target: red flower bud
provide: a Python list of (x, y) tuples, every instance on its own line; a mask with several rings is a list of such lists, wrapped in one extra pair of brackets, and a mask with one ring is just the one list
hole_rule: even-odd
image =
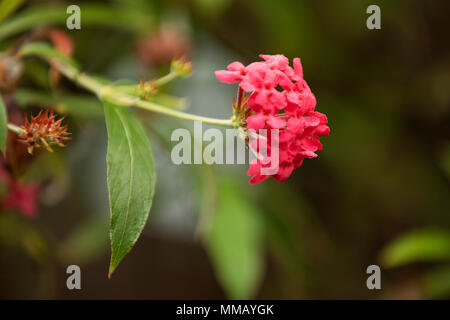
[(63, 117), (56, 121), (56, 115), (52, 112), (47, 111), (41, 112), (36, 116), (32, 116), (30, 121), (25, 114), (24, 125), (21, 127), (24, 131), (20, 136), (19, 142), (26, 144), (28, 147), (28, 152), (32, 155), (34, 148), (39, 148), (42, 144), (49, 152), (53, 152), (52, 145), (57, 145), (64, 148), (64, 141), (71, 139), (72, 138), (68, 137), (71, 133), (67, 131), (68, 127), (67, 124), (62, 126)]

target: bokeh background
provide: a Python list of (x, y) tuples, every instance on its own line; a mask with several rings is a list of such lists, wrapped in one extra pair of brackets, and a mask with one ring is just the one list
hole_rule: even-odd
[[(324, 146), (317, 159), (307, 161), (284, 183), (268, 180), (259, 185), (249, 186), (245, 165), (198, 166), (176, 166), (170, 163), (171, 131), (180, 126), (192, 128), (191, 124), (136, 110), (148, 131), (156, 157), (157, 187), (149, 221), (140, 239), (109, 281), (107, 277), (110, 250), (107, 230), (109, 217), (105, 159), (107, 139), (101, 104), (94, 96), (64, 79), (56, 79), (45, 63), (34, 58), (24, 61), (17, 84), (1, 88), (10, 118), (21, 122), (23, 112), (36, 112), (44, 106), (66, 113), (73, 139), (66, 148), (31, 156), (16, 150), (2, 159), (3, 167), (21, 183), (37, 186), (38, 215), (33, 218), (3, 207), (0, 214), (0, 298), (15, 299), (211, 299), (234, 298), (280, 299), (423, 299), (450, 298), (450, 83), (449, 2), (409, 0), (385, 1), (191, 0), (147, 1), (143, 0), (111, 1), (21, 1), (9, 14), (4, 0), (0, 6), (0, 51), (8, 50), (31, 33), (62, 30), (73, 45), (73, 56), (86, 72), (113, 79), (147, 80), (167, 73), (171, 59), (183, 56), (194, 62), (193, 76), (171, 84), (164, 93), (187, 99), (176, 100), (190, 112), (220, 118), (229, 118), (236, 87), (217, 82), (213, 72), (236, 60), (250, 64), (261, 53), (301, 57), (306, 79), (318, 101), (317, 110), (329, 116), (330, 135), (321, 139)], [(72, 263), (82, 267), (82, 290), (66, 289), (66, 267)], [(65, 29), (66, 9), (70, 3), (81, 7), (81, 31)], [(366, 268), (374, 263), (382, 269), (382, 290), (368, 290)], [(372, 3), (381, 7), (381, 30), (366, 29), (366, 8)]]

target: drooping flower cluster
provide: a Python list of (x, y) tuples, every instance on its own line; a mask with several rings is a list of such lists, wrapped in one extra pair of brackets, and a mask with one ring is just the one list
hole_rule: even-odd
[[(284, 55), (259, 55), (264, 61), (254, 62), (246, 66), (239, 62), (234, 62), (228, 65), (226, 70), (215, 71), (216, 76), (221, 82), (230, 83), (239, 82), (238, 104), (235, 113), (237, 123), (246, 125), (245, 131), (251, 129), (257, 132), (264, 128), (267, 133), (265, 137), (259, 135), (249, 146), (258, 154), (260, 146), (265, 144), (266, 154), (258, 157), (250, 164), (248, 175), (252, 176), (251, 184), (259, 183), (271, 176), (280, 182), (288, 178), (294, 169), (300, 166), (305, 158), (312, 158), (317, 157), (316, 151), (323, 149), (318, 137), (328, 135), (330, 130), (327, 125), (327, 117), (323, 114), (315, 111), (316, 99), (303, 77), (303, 72), (300, 58), (293, 59), (293, 67), (289, 66), (289, 61)], [(262, 174), (262, 169), (273, 165), (271, 157), (272, 154), (278, 154), (278, 170), (273, 174)], [(273, 142), (271, 131), (278, 129), (278, 138)], [(240, 98), (243, 92), (248, 94), (245, 99)]]
[(39, 147), (42, 145), (51, 152), (53, 151), (51, 146), (56, 145), (64, 148), (64, 141), (71, 139), (68, 135), (72, 134), (67, 131), (68, 127), (67, 125), (62, 125), (63, 117), (56, 121), (56, 115), (52, 112), (47, 111), (41, 112), (36, 116), (31, 116), (31, 120), (29, 121), (25, 115), (24, 124), (21, 128), (23, 132), (20, 136), (19, 142), (28, 145), (28, 153), (32, 154), (34, 149)]

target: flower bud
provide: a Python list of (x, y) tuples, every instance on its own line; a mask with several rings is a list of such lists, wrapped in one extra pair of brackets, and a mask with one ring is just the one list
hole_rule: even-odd
[(29, 120), (25, 115), (24, 126), (20, 126), (23, 131), (18, 141), (28, 146), (28, 151), (31, 155), (35, 148), (39, 148), (42, 144), (48, 151), (52, 152), (53, 150), (51, 146), (56, 145), (63, 147), (65, 146), (63, 142), (70, 139), (69, 135), (72, 135), (67, 130), (67, 125), (62, 125), (63, 117), (56, 121), (56, 115), (52, 112), (46, 110), (43, 114), (42, 110), (36, 117), (31, 116), (31, 120)]
[(178, 77), (185, 77), (189, 76), (192, 72), (193, 66), (191, 62), (187, 61), (183, 58), (179, 58), (181, 59), (173, 60), (171, 63), (171, 71), (175, 73)]

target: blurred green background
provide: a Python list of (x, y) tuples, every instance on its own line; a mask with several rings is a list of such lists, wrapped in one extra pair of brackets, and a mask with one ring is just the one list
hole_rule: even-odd
[[(39, 106), (52, 106), (67, 115), (74, 137), (67, 148), (26, 158), (27, 168), (17, 176), (24, 180), (40, 182), (39, 217), (30, 220), (12, 212), (0, 212), (0, 298), (173, 299), (251, 298), (272, 299), (419, 299), (450, 298), (450, 83), (449, 2), (408, 0), (386, 1), (191, 0), (185, 1), (118, 0), (114, 1), (17, 1), (17, 8), (0, 7), (0, 50), (5, 51), (31, 31), (50, 26), (65, 30), (73, 41), (74, 57), (85, 71), (115, 80), (149, 78), (165, 74), (173, 57), (183, 55), (194, 62), (194, 75), (170, 85), (166, 93), (187, 98), (188, 112), (221, 118), (229, 118), (236, 87), (217, 82), (213, 72), (236, 60), (250, 64), (261, 53), (301, 57), (306, 79), (318, 101), (317, 110), (328, 115), (331, 136), (322, 138), (324, 148), (317, 159), (307, 161), (281, 184), (271, 180), (250, 187), (245, 165), (199, 166), (177, 166), (170, 163), (170, 132), (181, 125), (192, 128), (191, 124), (136, 110), (148, 131), (156, 157), (158, 181), (153, 206), (146, 229), (130, 254), (126, 257), (110, 281), (107, 277), (109, 247), (107, 231), (109, 211), (106, 184), (106, 130), (100, 104), (95, 97), (63, 79), (56, 88), (51, 81), (47, 65), (35, 59), (26, 60), (20, 85), (7, 93), (9, 103), (35, 112)], [(70, 264), (82, 267), (82, 290), (67, 290), (65, 268)], [(81, 30), (66, 30), (65, 24), (67, 4), (78, 4), (81, 9)], [(381, 7), (381, 30), (366, 29), (366, 8), (372, 3)], [(366, 268), (373, 264), (381, 265), (381, 290), (366, 289)]]

